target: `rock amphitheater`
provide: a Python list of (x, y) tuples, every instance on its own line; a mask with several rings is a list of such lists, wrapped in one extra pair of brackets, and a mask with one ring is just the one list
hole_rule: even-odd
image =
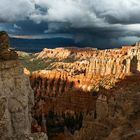
[(42, 131), (46, 131), (50, 139), (55, 140), (63, 139), (66, 140), (114, 140), (122, 140), (126, 139), (130, 140), (134, 140), (133, 137), (137, 140), (139, 139), (139, 126), (131, 126), (131, 120), (139, 123), (139, 120), (133, 118), (134, 116), (138, 119), (139, 113), (136, 111), (140, 110), (135, 106), (139, 106), (138, 99), (140, 98), (139, 93), (140, 89), (139, 85), (140, 57), (140, 47), (138, 42), (134, 46), (124, 46), (121, 48), (100, 50), (96, 49), (88, 48), (81, 49), (77, 48), (68, 48), (46, 49), (39, 53), (35, 54), (36, 59), (41, 59), (45, 61), (48, 59), (54, 59), (56, 60), (49, 65), (50, 70), (41, 70), (33, 72), (30, 77), (31, 85), (33, 89), (35, 97), (35, 104), (33, 114), (34, 118), (38, 121), (33, 126), (34, 131)]

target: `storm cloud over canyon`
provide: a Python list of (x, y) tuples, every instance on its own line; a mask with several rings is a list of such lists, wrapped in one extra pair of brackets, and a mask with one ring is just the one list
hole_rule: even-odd
[(0, 140), (140, 140), (140, 55), (140, 0), (45, 0), (1, 0), (0, 3)]
[[(121, 45), (128, 44), (132, 44), (137, 41), (139, 41), (140, 21), (140, 14), (139, 16), (140, 8), (140, 0), (118, 0), (114, 1), (110, 0), (107, 1), (103, 0), (59, 0), (60, 1), (54, 0), (18, 0), (20, 1), (12, 0), (14, 1), (6, 0), (2, 0), (0, 4), (0, 30), (5, 30), (13, 37), (20, 38), (45, 39), (51, 38), (51, 39), (55, 38), (60, 37), (64, 39), (72, 39), (75, 44), (79, 44), (79, 46), (88, 46), (100, 48), (106, 48), (117, 47)], [(59, 43), (58, 45), (55, 47), (59, 47)]]

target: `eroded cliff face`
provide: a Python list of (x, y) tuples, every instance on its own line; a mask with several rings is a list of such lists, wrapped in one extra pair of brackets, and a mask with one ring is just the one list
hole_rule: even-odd
[[(30, 78), (25, 75), (23, 71), (23, 67), (19, 61), (17, 59), (17, 54), (13, 49), (9, 49), (9, 40), (8, 36), (6, 32), (0, 32), (0, 140), (32, 140), (41, 140), (38, 134), (31, 134), (31, 124), (32, 120), (31, 113), (31, 108), (33, 107), (34, 103), (34, 97), (33, 92), (30, 85), (29, 79)], [(45, 139), (45, 135), (43, 133), (39, 135), (41, 136), (42, 134), (42, 140), (47, 140), (47, 136)], [(44, 135), (44, 139), (43, 138)]]
[[(121, 140), (121, 136), (126, 138), (129, 133), (122, 131), (126, 126), (126, 130), (130, 128), (125, 125), (129, 125), (130, 118), (127, 118), (130, 114), (135, 112), (135, 109), (133, 97), (128, 99), (129, 96), (137, 96), (139, 91), (138, 85), (134, 83), (139, 82), (139, 78), (132, 78), (135, 77), (139, 77), (140, 65), (140, 48), (138, 43), (133, 46), (125, 46), (119, 49), (114, 49), (100, 50), (87, 48), (83, 49), (72, 48), (62, 49), (64, 48), (54, 49), (44, 49), (42, 52), (35, 55), (37, 59), (41, 59), (45, 62), (50, 65), (46, 67), (46, 70), (42, 70), (33, 72), (31, 76), (31, 85), (34, 91), (35, 97), (34, 118), (38, 121), (33, 124), (33, 131), (43, 131), (47, 132), (51, 139), (57, 140), (62, 139), (66, 140), (68, 139), (81, 140), (85, 140), (89, 139), (94, 140), (116, 139)], [(121, 132), (112, 131), (112, 129), (119, 129), (121, 126), (121, 122), (123, 125), (120, 131)], [(132, 113), (127, 112), (127, 105), (131, 112)], [(133, 77), (125, 79), (128, 75)], [(130, 90), (131, 93), (123, 94)], [(122, 80), (122, 87), (117, 83), (121, 83)], [(126, 84), (125, 85), (125, 81), (130, 81), (131, 81)], [(115, 137), (114, 139), (113, 135), (121, 135)], [(132, 88), (136, 89), (134, 91), (130, 89)], [(135, 87), (132, 87), (131, 84), (135, 85)], [(51, 60), (50, 64), (47, 60)], [(122, 109), (123, 107), (123, 113), (121, 114)], [(115, 114), (112, 118), (112, 113)], [(116, 133), (123, 133), (121, 134), (114, 134)], [(125, 103), (122, 101), (127, 100)], [(133, 103), (130, 105), (129, 103)], [(136, 103), (138, 106), (140, 105)], [(130, 107), (132, 104), (132, 108)]]
[[(129, 105), (130, 101), (132, 104), (128, 107), (132, 108), (131, 113), (134, 113), (135, 108), (134, 104), (139, 105), (137, 102), (134, 103), (133, 97), (128, 99), (128, 98), (132, 93), (132, 96), (138, 96), (139, 88), (133, 92), (129, 93), (128, 91), (132, 89), (131, 85), (139, 86), (134, 84), (139, 81), (140, 61), (140, 49), (139, 44), (137, 44), (133, 46), (125, 46), (119, 49), (114, 49), (100, 50), (87, 48), (83, 49), (71, 48), (62, 49), (64, 48), (54, 49), (44, 49), (42, 52), (35, 55), (37, 59), (41, 59), (49, 65), (45, 70), (36, 71), (32, 73), (30, 78), (32, 87), (34, 91), (35, 97), (35, 104), (34, 111), (33, 115), (36, 120), (33, 124), (33, 131), (44, 131), (48, 133), (50, 139), (59, 140), (59, 139), (64, 140), (70, 139), (71, 140), (80, 140), (109, 139), (107, 140), (116, 139), (121, 139), (121, 137), (126, 138), (129, 132), (127, 126), (130, 123), (125, 123), (130, 121), (127, 117), (130, 115), (127, 111), (120, 115), (120, 110), (126, 110), (123, 107)], [(127, 86), (124, 81), (129, 81), (125, 77), (129, 75), (133, 78), (136, 74), (137, 80), (130, 80)], [(120, 125), (123, 124), (119, 134), (113, 134), (118, 133), (115, 129), (119, 129)], [(126, 128), (126, 132), (121, 131), (121, 130)], [(122, 80), (122, 86), (116, 83), (121, 83)], [(115, 114), (112, 118), (111, 114)], [(113, 135), (118, 138), (115, 138), (111, 135)], [(127, 100), (125, 103), (122, 101)], [(115, 136), (120, 134), (121, 136)], [(139, 134), (139, 129), (137, 131)], [(120, 124), (120, 120), (122, 121)]]
[[(43, 59), (45, 64), (45, 59), (57, 59), (49, 64), (50, 69), (35, 71), (31, 74), (31, 84), (36, 96), (44, 96), (57, 97), (61, 95), (67, 95), (72, 91), (73, 93), (79, 91), (79, 90), (84, 93), (88, 93), (88, 95), (92, 95), (93, 91), (98, 91), (100, 86), (104, 87), (106, 89), (110, 89), (121, 79), (123, 80), (127, 76), (133, 74), (139, 73), (140, 69), (140, 48), (137, 43), (135, 46), (125, 46), (119, 49), (98, 50), (94, 49), (87, 48), (83, 49), (73, 48), (61, 49), (63, 48), (55, 49), (44, 49), (41, 53), (34, 55), (37, 56), (33, 59)], [(70, 59), (75, 61), (69, 62), (65, 62), (64, 59)]]
[[(39, 59), (44, 59), (44, 61), (48, 59), (53, 59), (52, 63), (50, 65), (50, 69), (61, 70), (65, 70), (63, 71), (69, 72), (69, 74), (77, 75), (80, 74), (93, 75), (98, 75), (103, 76), (107, 75), (114, 74), (121, 78), (123, 74), (128, 74), (131, 72), (135, 72), (140, 69), (139, 68), (139, 58), (140, 50), (139, 48), (138, 43), (134, 46), (123, 46), (122, 48), (114, 49), (99, 50), (90, 48), (81, 49), (79, 48), (69, 48), (49, 49), (45, 49), (41, 52), (37, 54), (36, 53), (36, 58)], [(135, 62), (136, 66), (133, 67), (133, 66)]]
[[(35, 94), (36, 100), (35, 112), (34, 116), (39, 122), (38, 127), (40, 126), (39, 132), (40, 131), (48, 130), (49, 135), (52, 140), (85, 140), (89, 139), (94, 140), (140, 140), (140, 112), (139, 104), (140, 94), (140, 87), (139, 82), (140, 78), (140, 74), (136, 73), (119, 80), (111, 89), (107, 89), (100, 87), (99, 92), (85, 92), (77, 90), (73, 85), (73, 90), (68, 90), (67, 92), (63, 92), (62, 95), (59, 94), (55, 96), (50, 93), (48, 97), (47, 91), (49, 93), (44, 87), (43, 81), (41, 78), (34, 82), (32, 86), (36, 87)], [(41, 92), (45, 90), (47, 92)], [(36, 82), (36, 86), (34, 85)], [(44, 123), (41, 122), (44, 121)]]
[(74, 136), (74, 139), (79, 140), (85, 140), (89, 139), (96, 140), (139, 140), (140, 138), (140, 109), (140, 105), (139, 101), (140, 97), (140, 87), (139, 82), (140, 78), (140, 74), (136, 74), (127, 77), (119, 82), (112, 88), (108, 90), (104, 89), (101, 90), (103, 91), (99, 91), (99, 93), (98, 97), (96, 101), (96, 120), (95, 117), (94, 119), (92, 114), (86, 116), (83, 122), (83, 125), (80, 131), (75, 132)]
[(95, 108), (95, 104), (96, 96), (93, 95), (75, 87), (74, 83), (72, 80), (71, 82), (65, 79), (61, 79), (60, 75), (56, 75), (59, 77), (57, 79), (48, 77), (48, 72), (47, 74), (45, 70), (45, 74), (44, 76), (38, 75), (38, 74), (31, 77), (31, 85), (34, 91), (35, 97), (35, 106), (33, 110), (33, 117), (38, 121), (34, 123), (33, 124), (33, 131), (44, 131), (48, 133), (50, 139), (53, 135), (54, 136), (64, 132), (66, 127), (73, 134), (75, 130), (79, 130), (81, 128), (83, 117), (83, 113), (91, 112), (92, 111), (94, 112)]
[(17, 139), (23, 136), (30, 134), (31, 114), (31, 108), (33, 105), (34, 100), (32, 91), (28, 78), (24, 75), (23, 70), (23, 66), (22, 68), (21, 64), (16, 60), (9, 61), (11, 60), (7, 61), (1, 61), (0, 64), (0, 90), (1, 88), (0, 94), (1, 114), (0, 129), (0, 133), (1, 139), (6, 140), (4, 139), (10, 138), (8, 139), (17, 138)]
[[(75, 48), (68, 48), (62, 49), (64, 48), (54, 49), (45, 49), (41, 52), (37, 54), (36, 54), (34, 59), (39, 59), (43, 60), (46, 65), (46, 71), (44, 71), (34, 72), (33, 75), (45, 75), (44, 73), (46, 73), (47, 77), (53, 78), (56, 79), (60, 77), (61, 78), (65, 80), (66, 79), (69, 81), (74, 81), (77, 87), (77, 88), (81, 88), (85, 91), (91, 91), (94, 87), (102, 84), (108, 88), (115, 83), (118, 79), (123, 79), (126, 75), (130, 75), (132, 73), (137, 73), (140, 69), (140, 48), (137, 43), (135, 46), (123, 46), (122, 48), (118, 49), (112, 49), (100, 50), (88, 48), (83, 49)], [(108, 82), (110, 81), (110, 86)], [(109, 77), (111, 78), (106, 78)]]

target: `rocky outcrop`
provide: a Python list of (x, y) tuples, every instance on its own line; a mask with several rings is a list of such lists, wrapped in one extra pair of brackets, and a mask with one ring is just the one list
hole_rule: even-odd
[(0, 60), (16, 60), (18, 56), (16, 52), (15, 53), (14, 49), (10, 49), (9, 46), (10, 48), (9, 43), (9, 38), (7, 33), (3, 31), (1, 32), (0, 33)]
[(34, 97), (33, 92), (30, 85), (29, 78), (24, 73), (22, 64), (17, 60), (17, 55), (15, 51), (9, 50), (8, 35), (4, 32), (0, 32), (0, 84), (0, 140), (32, 140), (47, 140), (47, 136), (45, 139), (45, 135), (41, 134), (39, 139), (39, 134), (37, 138), (36, 135), (38, 134), (31, 134), (31, 124), (32, 120), (31, 113), (31, 108), (33, 107), (34, 103)]
[[(0, 130), (0, 135), (2, 140), (15, 138), (15, 139), (19, 137), (19, 138), (29, 134), (30, 134), (31, 114), (31, 108), (33, 105), (34, 100), (32, 90), (30, 86), (30, 84), (27, 77), (23, 74), (23, 69), (21, 64), (16, 60), (12, 60), (10, 61), (6, 61), (0, 62), (0, 90), (1, 88), (0, 95), (0, 101), (1, 107), (0, 112), (1, 110)], [(22, 139), (24, 140), (26, 138), (25, 137)]]

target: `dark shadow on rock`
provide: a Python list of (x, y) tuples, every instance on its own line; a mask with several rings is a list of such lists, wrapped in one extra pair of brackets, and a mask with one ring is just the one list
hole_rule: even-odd
[(130, 70), (131, 73), (137, 73), (137, 67), (138, 61), (136, 56), (135, 55), (131, 61)]

